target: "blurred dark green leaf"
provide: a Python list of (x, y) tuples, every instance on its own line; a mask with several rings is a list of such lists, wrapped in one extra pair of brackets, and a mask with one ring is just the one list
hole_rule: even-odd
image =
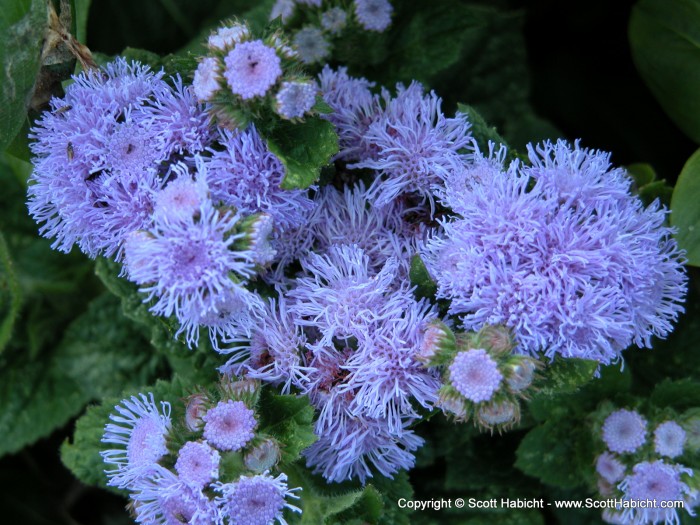
[(267, 388), (263, 390), (259, 412), (260, 416), (260, 428), (277, 438), (284, 446), (282, 450), (282, 461), (286, 463), (294, 462), (299, 458), (301, 451), (311, 445), (318, 439), (313, 430), (314, 408), (310, 405), (307, 397), (274, 394), (271, 389)]
[(434, 298), (437, 291), (437, 286), (430, 276), (428, 270), (420, 257), (417, 253), (411, 260), (411, 264), (409, 273), (409, 277), (412, 285), (416, 286), (415, 294), (419, 298)]
[(695, 0), (640, 0), (633, 8), (629, 26), (629, 38), (634, 62), (645, 81), (670, 118), (690, 137), (696, 142), (700, 142), (700, 99), (697, 95), (700, 90), (700, 4)]
[(677, 229), (676, 238), (680, 247), (685, 250), (688, 263), (695, 266), (700, 266), (700, 207), (697, 202), (700, 195), (700, 150), (697, 150), (686, 163), (675, 186), (671, 202), (671, 224)]
[(8, 246), (1, 231), (0, 232), (0, 342), (0, 354), (4, 349), (11, 337), (15, 322), (20, 310), (21, 300), (21, 291), (16, 276), (13, 262), (10, 257)]
[(3, 79), (0, 85), (0, 151), (4, 150), (12, 141), (22, 127), (26, 117), (27, 107), (41, 64), (40, 59), (43, 38), (47, 23), (46, 0), (7, 0), (0, 11), (0, 32), (3, 36), (4, 42), (0, 49), (0, 65)]

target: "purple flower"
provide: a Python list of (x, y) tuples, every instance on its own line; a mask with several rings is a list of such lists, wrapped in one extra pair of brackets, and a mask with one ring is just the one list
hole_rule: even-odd
[(643, 501), (650, 500), (655, 501), (655, 505), (651, 507), (633, 506), (623, 507), (622, 516), (626, 523), (680, 523), (676, 508), (662, 508), (663, 502), (688, 501), (694, 491), (680, 478), (682, 474), (692, 475), (693, 471), (680, 465), (671, 465), (659, 460), (652, 462), (641, 462), (634, 466), (632, 472), (617, 487), (624, 492), (623, 500), (628, 501)]
[(216, 406), (208, 410), (203, 417), (204, 424), (203, 437), (213, 446), (222, 451), (237, 451), (241, 449), (254, 437), (257, 424), (253, 410), (249, 409), (242, 401), (235, 401), (230, 400), (219, 402)]
[[(438, 285), (438, 296), (451, 300), (450, 314), (460, 316), (464, 329), (477, 330), (486, 325), (504, 324), (514, 331), (520, 353), (556, 355), (594, 359), (606, 364), (619, 358), (620, 352), (632, 343), (650, 347), (652, 335), (665, 336), (671, 329), (671, 323), (682, 309), (681, 302), (685, 294), (686, 280), (681, 263), (682, 257), (668, 227), (663, 226), (665, 212), (654, 204), (647, 209), (623, 187), (622, 175), (607, 164), (607, 156), (561, 143), (543, 146), (541, 160), (534, 159), (531, 169), (513, 162), (506, 171), (498, 173), (488, 166), (488, 181), (460, 194), (446, 189), (447, 200), (460, 216), (442, 222), (444, 232), (430, 239), (422, 253)], [(587, 179), (586, 185), (574, 190), (557, 178)]]
[(496, 361), (483, 349), (474, 349), (460, 352), (455, 356), (453, 363), (449, 367), (449, 383), (466, 398), (473, 402), (477, 403), (490, 400), (499, 388), (504, 377), (499, 370)]
[(238, 43), (226, 56), (224, 60), (226, 68), (224, 75), (233, 93), (239, 95), (244, 101), (258, 96), (264, 96), (282, 74), (281, 61), (274, 48), (264, 45), (261, 40)]
[(148, 127), (152, 138), (149, 147), (154, 148), (167, 158), (176, 155), (186, 157), (202, 152), (212, 141), (213, 137), (211, 121), (209, 115), (203, 106), (197, 102), (194, 88), (190, 86), (184, 86), (178, 75), (173, 81), (173, 87), (160, 96), (154, 98), (153, 102), (144, 108), (141, 122)]
[(416, 404), (430, 410), (437, 399), (437, 393), (441, 385), (436, 370), (426, 370), (416, 359), (422, 342), (421, 326), (437, 314), (427, 303), (414, 301), (409, 290), (401, 289), (387, 297), (386, 302), (396, 306), (395, 315), (379, 323), (377, 327), (358, 339), (357, 348), (342, 365), (343, 373), (348, 375), (333, 390), (338, 395), (346, 395), (352, 399), (346, 409), (353, 415), (385, 421), (390, 432), (400, 434), (407, 417), (420, 417), (414, 408)]
[(278, 115), (285, 119), (302, 118), (315, 105), (317, 88), (312, 83), (306, 82), (283, 82), (281, 87), (276, 96), (276, 107)]
[(204, 179), (200, 178), (193, 180), (187, 168), (183, 163), (171, 167), (171, 172), (178, 175), (175, 179), (171, 181), (159, 192), (155, 196), (153, 215), (157, 222), (168, 222), (182, 220), (189, 220), (197, 214), (207, 199), (208, 188)]
[(423, 440), (407, 427), (415, 420), (409, 419), (403, 420), (401, 431), (397, 433), (391, 432), (383, 419), (375, 419), (364, 416), (351, 416), (346, 409), (346, 403), (338, 396), (333, 396), (325, 402), (330, 406), (325, 410), (328, 416), (317, 422), (315, 431), (319, 439), (303, 452), (309, 467), (313, 468), (314, 473), (321, 474), (328, 482), (340, 482), (357, 478), (364, 484), (366, 479), (373, 476), (371, 466), (377, 469), (381, 475), (392, 478), (395, 473), (402, 469), (410, 469), (415, 463), (413, 452), (423, 445)]
[(217, 485), (216, 490), (222, 495), (216, 499), (221, 508), (221, 515), (230, 525), (270, 525), (276, 521), (281, 525), (288, 525), (283, 516), (283, 512), (285, 508), (298, 513), (302, 513), (300, 509), (287, 502), (287, 498), (300, 498), (294, 493), (302, 488), (289, 489), (287, 483), (287, 477), (283, 472), (274, 478), (266, 472), (264, 474), (253, 476), (242, 475), (236, 482)]
[(299, 59), (305, 64), (312, 64), (323, 61), (330, 53), (330, 44), (325, 38), (321, 30), (316, 27), (311, 26), (307, 26), (296, 33), (293, 39), (293, 44), (299, 54)]
[(205, 102), (211, 99), (220, 88), (220, 68), (218, 60), (213, 57), (203, 57), (194, 73), (193, 84), (193, 89), (198, 101)]
[(338, 35), (345, 27), (347, 23), (347, 15), (346, 11), (339, 7), (334, 7), (324, 12), (321, 16), (321, 27), (333, 35)]
[(682, 455), (686, 439), (686, 433), (680, 425), (674, 421), (666, 421), (658, 426), (654, 432), (654, 440), (655, 450), (658, 454), (672, 458)]
[(610, 484), (616, 483), (622, 480), (625, 475), (625, 466), (612, 454), (608, 452), (605, 452), (599, 456), (596, 461), (596, 470), (599, 475)]
[(272, 8), (269, 19), (273, 20), (280, 17), (283, 23), (288, 21), (290, 19), (294, 12), (296, 4), (296, 0), (277, 0)]
[(212, 50), (226, 51), (235, 45), (249, 39), (250, 37), (250, 31), (246, 24), (234, 23), (233, 25), (218, 29), (216, 33), (212, 34), (208, 39), (208, 47)]
[(393, 203), (385, 207), (377, 208), (369, 201), (364, 184), (360, 182), (355, 188), (345, 187), (342, 193), (330, 186), (322, 187), (316, 197), (316, 211), (308, 222), (309, 229), (314, 239), (314, 246), (320, 253), (326, 253), (335, 244), (357, 245), (367, 255), (372, 271), (379, 271), (390, 257), (396, 258), (407, 274), (412, 255), (417, 252), (417, 241), (410, 231), (407, 222), (401, 217), (408, 211), (399, 203)]
[(379, 98), (369, 90), (375, 84), (363, 78), (355, 78), (347, 76), (347, 68), (341, 67), (335, 72), (327, 64), (319, 75), (319, 81), (324, 101), (333, 109), (333, 113), (321, 115), (335, 126), (339, 141), (340, 152), (335, 157), (352, 161), (359, 161), (368, 158), (373, 149), (372, 145), (365, 136), (371, 124), (379, 119), (382, 113)]
[(391, 24), (391, 15), (394, 9), (387, 0), (354, 0), (356, 17), (361, 25), (367, 30), (382, 32)]
[(368, 196), (380, 206), (390, 203), (402, 194), (413, 193), (433, 204), (432, 186), (437, 183), (450, 172), (461, 168), (467, 157), (459, 151), (470, 145), (469, 124), (465, 115), (459, 113), (453, 118), (446, 118), (441, 110), (441, 99), (433, 92), (424, 96), (422, 86), (414, 81), (407, 89), (398, 84), (396, 97), (391, 98), (386, 90), (382, 92), (386, 107), (379, 117), (369, 125), (363, 140), (372, 145), (372, 153), (367, 157), (347, 166), (351, 168), (369, 168), (379, 171), (379, 176), (370, 187)]
[(185, 483), (168, 470), (160, 467), (154, 474), (137, 482), (134, 487), (131, 496), (137, 523), (148, 525), (154, 524), (161, 525), (210, 525), (216, 522), (218, 515), (218, 510), (215, 502), (211, 500), (199, 489)]
[(126, 489), (137, 480), (153, 472), (159, 460), (168, 453), (166, 440), (171, 428), (170, 412), (171, 408), (169, 403), (161, 401), (161, 410), (156, 405), (152, 394), (140, 394), (139, 397), (133, 396), (129, 399), (122, 400), (115, 408), (116, 412), (110, 415), (111, 423), (106, 424), (102, 442), (118, 446), (100, 453), (105, 463), (115, 465), (116, 469), (105, 471), (109, 479), (108, 485)]
[(283, 231), (304, 223), (304, 218), (314, 205), (305, 190), (285, 190), (280, 187), (285, 175), (284, 167), (276, 156), (270, 152), (255, 128), (251, 127), (245, 130), (233, 132), (222, 129), (220, 140), (223, 150), (211, 150), (211, 159), (203, 159), (213, 202), (235, 207), (239, 212), (248, 214), (263, 212), (271, 216), (275, 225)]
[(178, 458), (175, 464), (175, 469), (180, 479), (185, 483), (197, 489), (202, 489), (211, 482), (218, 479), (219, 473), (220, 454), (206, 443), (189, 441), (178, 451)]
[(300, 326), (295, 323), (295, 318), (291, 315), (284, 296), (280, 295), (279, 301), (271, 299), (267, 305), (263, 318), (252, 335), (249, 345), (238, 351), (221, 370), (224, 373), (231, 373), (235, 375), (241, 375), (245, 372), (247, 376), (277, 385), (282, 385), (282, 394), (288, 394), (292, 386), (302, 390), (306, 381), (306, 374), (311, 370), (303, 365), (300, 352), (305, 348), (307, 340)]
[(608, 447), (610, 451), (618, 453), (630, 453), (634, 452), (645, 443), (647, 422), (640, 414), (635, 411), (620, 409), (610, 414), (606, 419), (602, 428), (602, 438)]
[(395, 259), (388, 260), (382, 269), (376, 274), (370, 270), (368, 257), (358, 246), (334, 245), (328, 251), (327, 255), (310, 254), (303, 262), (303, 266), (310, 276), (298, 278), (294, 289), (289, 292), (288, 296), (297, 302), (289, 309), (297, 319), (297, 324), (317, 328), (323, 335), (320, 345), (328, 344), (333, 337), (346, 340), (352, 337), (361, 338), (382, 319), (395, 318), (400, 312), (403, 305), (401, 301), (392, 302), (388, 300), (396, 278), (397, 264)]
[(240, 252), (232, 249), (232, 243), (243, 236), (233, 232), (240, 216), (219, 211), (205, 201), (194, 216), (159, 221), (151, 231), (134, 233), (126, 240), (125, 251), (126, 270), (129, 278), (141, 286), (141, 291), (147, 295), (145, 301), (153, 303), (150, 309), (154, 314), (166, 316), (175, 315), (188, 335), (189, 343), (196, 342), (197, 338), (193, 332), (203, 317), (219, 311), (222, 301), (232, 296), (239, 300), (251, 299), (247, 309), (253, 311), (257, 308), (256, 300), (242, 287), (241, 280), (253, 275), (254, 265), (249, 252)]

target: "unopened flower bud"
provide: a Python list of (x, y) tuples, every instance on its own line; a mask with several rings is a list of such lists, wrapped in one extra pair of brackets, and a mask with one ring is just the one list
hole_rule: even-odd
[(520, 418), (520, 411), (519, 404), (508, 400), (493, 402), (480, 406), (477, 412), (477, 419), (482, 426), (489, 429), (496, 427), (508, 427), (518, 422)]
[(244, 457), (244, 463), (247, 468), (255, 472), (261, 473), (271, 469), (276, 465), (279, 460), (281, 455), (280, 448), (276, 441), (272, 439), (266, 439), (253, 447)]
[(524, 356), (514, 356), (507, 364), (505, 368), (507, 387), (514, 393), (518, 393), (528, 388), (532, 384), (537, 366), (537, 362), (532, 358)]
[(216, 50), (223, 51), (230, 49), (239, 43), (249, 39), (251, 35), (247, 25), (239, 23), (233, 23), (231, 26), (218, 29), (218, 31), (210, 36), (208, 40), (208, 46), (212, 51)]
[(488, 349), (494, 354), (510, 353), (516, 345), (510, 329), (502, 325), (489, 325), (481, 329), (477, 335), (480, 345)]
[(245, 378), (226, 385), (226, 391), (231, 398), (241, 400), (253, 402), (251, 401), (257, 396), (260, 385), (260, 380)]
[(272, 261), (276, 253), (270, 242), (274, 222), (271, 216), (265, 213), (260, 213), (249, 216), (239, 223), (239, 229), (247, 235), (237, 243), (235, 247), (251, 251), (253, 261), (260, 266), (264, 266)]
[(185, 423), (187, 428), (192, 431), (198, 431), (202, 428), (203, 422), (202, 418), (207, 410), (207, 403), (208, 399), (206, 395), (202, 393), (197, 393), (188, 397), (185, 412)]
[(428, 324), (424, 330), (421, 346), (415, 357), (417, 360), (427, 366), (435, 366), (448, 363), (452, 358), (456, 352), (456, 341), (455, 336), (448, 326), (436, 319)]
[(451, 415), (456, 421), (465, 422), (468, 418), (467, 407), (464, 399), (457, 395), (441, 394), (436, 404), (436, 407), (441, 409), (446, 415)]
[(686, 438), (685, 445), (688, 450), (694, 453), (700, 451), (700, 409), (691, 409), (684, 414), (684, 420), (682, 426), (686, 433)]

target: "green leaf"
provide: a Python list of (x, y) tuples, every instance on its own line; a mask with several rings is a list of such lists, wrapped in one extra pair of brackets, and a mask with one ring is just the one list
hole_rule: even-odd
[(27, 103), (30, 97), (41, 65), (40, 58), (45, 28), (47, 27), (47, 17), (46, 0), (7, 0), (0, 11), (0, 32), (5, 40), (0, 48), (0, 62), (2, 78), (0, 85), (0, 151), (5, 149), (13, 140), (21, 128), (25, 120)]
[(329, 163), (331, 158), (338, 150), (338, 139), (333, 126), (330, 122), (317, 118), (308, 118), (303, 123), (295, 124), (284, 122), (275, 127), (267, 138), (269, 149), (278, 157), (285, 167), (286, 175), (280, 186), (285, 189), (303, 189), (314, 183), (319, 178), (321, 168)]
[(55, 355), (57, 365), (78, 384), (84, 393), (92, 399), (118, 395), (124, 390), (151, 383), (163, 361), (137, 327), (122, 313), (120, 300), (108, 292), (91, 302), (86, 312), (74, 321), (65, 333), (64, 338)]
[(72, 31), (78, 41), (85, 45), (87, 41), (87, 24), (91, 0), (72, 0), (73, 8), (73, 15), (72, 19), (74, 27)]
[(585, 432), (581, 429), (574, 429), (560, 420), (547, 422), (531, 430), (522, 440), (517, 450), (515, 466), (527, 474), (540, 479), (543, 483), (561, 488), (574, 488), (584, 483), (585, 479), (582, 475), (582, 458), (588, 458), (589, 463), (593, 453), (589, 450), (590, 444)]
[(696, 142), (700, 142), (700, 99), (697, 94), (700, 90), (700, 4), (695, 0), (640, 0), (632, 10), (629, 28), (629, 38), (633, 59), (637, 68), (650, 89), (671, 119), (690, 137)]
[(343, 523), (349, 518), (360, 519), (367, 523), (379, 523), (382, 511), (383, 504), (381, 496), (373, 486), (368, 485), (364, 488), (340, 494), (328, 495), (322, 493), (321, 488), (314, 481), (311, 475), (299, 465), (290, 465), (284, 469), (289, 478), (288, 485), (292, 487), (302, 487), (302, 498), (297, 504), (302, 510), (302, 514), (296, 523), (303, 525), (318, 525), (336, 523)]
[(67, 440), (62, 444), (60, 452), (62, 462), (79, 480), (88, 485), (94, 485), (107, 488), (107, 478), (104, 472), (106, 466), (100, 455), (105, 446), (101, 441), (104, 431), (105, 424), (109, 421), (109, 416), (113, 411), (115, 406), (122, 400), (118, 397), (103, 399), (102, 404), (88, 407), (84, 415), (77, 420), (72, 441)]
[(700, 148), (688, 160), (682, 170), (672, 195), (671, 204), (671, 223), (677, 230), (675, 237), (680, 247), (685, 250), (688, 263), (695, 266), (700, 266), (700, 206), (698, 206), (697, 199), (700, 194)]
[(275, 437), (283, 444), (282, 453), (282, 462), (290, 463), (298, 459), (302, 450), (310, 446), (318, 439), (313, 430), (314, 408), (310, 405), (307, 396), (279, 395), (274, 393), (267, 387), (262, 393), (260, 408), (260, 426), (261, 430)]
[(410, 281), (416, 288), (415, 294), (419, 298), (427, 298), (434, 299), (437, 289), (437, 285), (432, 279), (425, 265), (419, 255), (417, 254), (412, 257), (409, 275)]
[(494, 127), (489, 126), (476, 109), (466, 104), (458, 103), (458, 111), (468, 116), (469, 121), (471, 124), (471, 132), (472, 136), (476, 141), (481, 151), (485, 152), (489, 150), (488, 143), (493, 142), (496, 144), (502, 144), (507, 146), (507, 143)]
[(679, 411), (690, 408), (696, 407), (700, 407), (700, 383), (689, 379), (674, 381), (668, 379), (656, 385), (650, 397), (650, 403), (660, 408), (664, 408), (669, 407)]
[(0, 323), (0, 354), (4, 349), (11, 337), (14, 325), (20, 310), (21, 300), (21, 292), (5, 238), (0, 231), (0, 317), (2, 320)]
[(58, 366), (50, 357), (33, 362), (26, 351), (13, 349), (0, 356), (0, 420), (0, 456), (17, 451), (43, 437), (64, 424), (81, 410), (89, 398), (75, 381)]
[(593, 379), (595, 373), (599, 366), (598, 361), (573, 358), (558, 358), (546, 366), (545, 370), (541, 374), (544, 378), (538, 386), (541, 392), (548, 395), (575, 391)]

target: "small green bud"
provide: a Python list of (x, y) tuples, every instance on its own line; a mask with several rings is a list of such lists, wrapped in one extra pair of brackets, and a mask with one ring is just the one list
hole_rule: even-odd
[(477, 419), (481, 426), (492, 431), (494, 427), (504, 428), (509, 427), (517, 423), (520, 419), (520, 408), (518, 403), (508, 400), (490, 402), (480, 406), (477, 411)]
[(271, 469), (277, 464), (281, 456), (280, 448), (277, 442), (273, 439), (267, 438), (254, 446), (244, 457), (244, 463), (247, 468), (257, 473), (261, 473)]
[(434, 320), (427, 325), (423, 332), (423, 339), (420, 349), (416, 355), (416, 359), (427, 367), (438, 366), (449, 363), (455, 354), (457, 349), (456, 339), (454, 334), (447, 325), (438, 320)]

